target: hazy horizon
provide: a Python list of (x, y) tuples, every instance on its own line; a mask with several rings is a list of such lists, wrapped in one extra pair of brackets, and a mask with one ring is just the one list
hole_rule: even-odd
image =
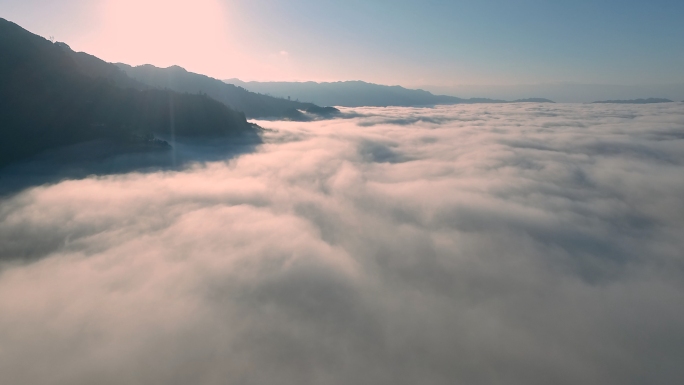
[[(547, 98), (560, 103), (588, 103), (607, 100), (626, 100), (650, 98), (661, 98), (670, 99), (676, 102), (684, 100), (684, 84), (625, 85), (603, 84), (587, 84), (562, 82), (560, 83), (522, 84), (512, 85), (481, 85), (467, 84), (451, 86), (427, 85), (408, 86), (400, 84), (379, 84), (386, 86), (401, 86), (408, 89), (424, 90), (437, 95), (445, 95), (464, 98), (485, 98), (509, 100), (523, 99), (537, 97)], [(255, 82), (262, 83), (308, 83), (367, 82), (362, 79), (356, 79), (319, 82), (308, 80), (279, 81), (275, 80), (264, 81), (236, 79), (245, 83)], [(234, 79), (221, 79), (229, 83)]]

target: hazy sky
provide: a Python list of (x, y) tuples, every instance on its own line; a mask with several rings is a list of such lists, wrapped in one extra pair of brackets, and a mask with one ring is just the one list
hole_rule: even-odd
[(75, 49), (89, 52), (109, 61), (166, 66), (174, 64), (218, 78), (240, 78), (244, 80), (307, 80), (328, 81), (357, 79), (386, 84), (451, 86), (462, 84), (498, 85), (567, 82), (634, 85), (684, 83), (684, 2), (672, 0), (637, 1), (631, 0), (586, 0), (564, 1), (518, 0), (452, 1), (362, 0), (333, 1), (309, 0), (189, 0), (0, 0), (0, 15), (40, 35), (67, 42)]

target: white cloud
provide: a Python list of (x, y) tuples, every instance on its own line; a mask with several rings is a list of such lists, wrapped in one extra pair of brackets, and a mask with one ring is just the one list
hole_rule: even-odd
[(368, 383), (381, 384), (543, 384), (595, 384), (672, 383), (682, 377), (684, 297), (681, 251), (684, 247), (684, 115), (680, 104), (640, 106), (518, 104), (457, 106), (428, 109), (393, 108), (344, 110), (357, 118), (304, 123), (260, 122), (270, 130), (258, 151), (227, 162), (206, 163), (184, 171), (97, 177), (31, 189), (0, 202), (0, 259), (6, 261), (0, 277), (0, 375), (1, 383), (80, 384)]

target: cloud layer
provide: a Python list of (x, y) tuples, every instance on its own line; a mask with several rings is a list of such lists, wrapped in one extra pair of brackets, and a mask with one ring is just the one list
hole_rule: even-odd
[(344, 110), (356, 118), (305, 123), (264, 121), (266, 143), (255, 152), (229, 161), (198, 164), (185, 170), (86, 178), (30, 189), (0, 202), (0, 382), (15, 384), (498, 384), (618, 384), (675, 383), (684, 376), (684, 142), (684, 111), (681, 104), (639, 106), (514, 104), (453, 106), (430, 109), (393, 108)]

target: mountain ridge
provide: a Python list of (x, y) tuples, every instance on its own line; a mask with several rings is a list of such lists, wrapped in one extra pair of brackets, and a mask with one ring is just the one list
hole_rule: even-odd
[(373, 106), (377, 107), (396, 106), (420, 106), (458, 104), (493, 103), (531, 102), (542, 103), (553, 103), (553, 101), (541, 98), (521, 99), (513, 101), (485, 98), (473, 98), (467, 99), (444, 95), (436, 95), (421, 89), (409, 89), (398, 85), (390, 86), (375, 84), (362, 81), (314, 82), (245, 82), (234, 78), (223, 81), (252, 91), (280, 97), (287, 97), (310, 101), (317, 104), (351, 107)]
[(34, 34), (11, 22), (0, 18), (0, 90), (0, 167), (51, 149), (90, 141), (105, 140), (119, 143), (123, 149), (154, 150), (169, 148), (168, 144), (155, 138), (155, 135), (166, 134), (172, 129), (180, 136), (222, 136), (248, 132), (255, 133), (255, 126), (247, 122), (244, 114), (236, 111), (206, 96), (185, 94), (145, 87), (128, 78), (117, 68), (91, 55), (73, 52), (65, 43), (54, 43)]
[(134, 66), (122, 63), (115, 63), (116, 66), (134, 80), (151, 87), (168, 89), (178, 92), (185, 92), (194, 94), (203, 93), (224, 104), (234, 109), (244, 112), (248, 118), (280, 118), (292, 120), (307, 120), (306, 116), (299, 111), (304, 111), (323, 117), (335, 114), (337, 110), (319, 106), (313, 103), (294, 101), (251, 92), (242, 87), (225, 83), (220, 80), (204, 75), (191, 72), (179, 66), (171, 66), (163, 69), (149, 64)]

